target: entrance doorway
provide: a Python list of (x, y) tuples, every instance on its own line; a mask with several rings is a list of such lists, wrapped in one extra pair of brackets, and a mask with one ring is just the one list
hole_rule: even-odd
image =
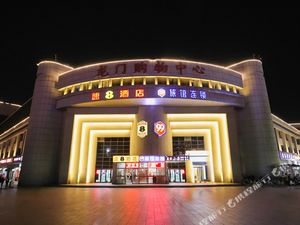
[(196, 183), (200, 183), (202, 181), (206, 181), (208, 180), (207, 171), (207, 165), (194, 165), (193, 169), (194, 175), (195, 184)]
[(96, 182), (103, 183), (109, 183), (111, 182), (113, 170), (111, 169), (97, 169), (96, 172)]
[(119, 184), (147, 184), (164, 183), (168, 183), (168, 181), (166, 173), (166, 166), (165, 162), (125, 162), (127, 163), (120, 162), (116, 162), (118, 163), (114, 163), (114, 174), (115, 174), (113, 178), (112, 183)]
[(168, 169), (168, 173), (169, 179), (171, 183), (182, 183), (186, 182), (185, 175), (185, 170), (183, 169)]

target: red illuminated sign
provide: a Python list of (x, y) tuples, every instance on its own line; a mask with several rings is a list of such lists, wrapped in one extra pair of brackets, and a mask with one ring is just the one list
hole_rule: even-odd
[(139, 163), (126, 163), (125, 166), (125, 168), (139, 168)]
[(166, 125), (165, 123), (161, 121), (158, 121), (154, 123), (154, 132), (160, 137), (162, 137), (167, 131)]
[(142, 98), (140, 97), (144, 97), (144, 89), (137, 89), (135, 92), (135, 97)]
[(99, 100), (100, 98), (100, 93), (98, 92), (93, 92), (91, 97), (92, 101)]
[(129, 90), (128, 89), (126, 90), (120, 90), (120, 98), (128, 98), (129, 96)]
[(6, 159), (0, 160), (0, 164), (10, 163), (13, 162), (14, 159), (13, 158), (10, 158)]
[(150, 166), (148, 167), (155, 168), (164, 168), (164, 162), (153, 162), (148, 164), (150, 164)]

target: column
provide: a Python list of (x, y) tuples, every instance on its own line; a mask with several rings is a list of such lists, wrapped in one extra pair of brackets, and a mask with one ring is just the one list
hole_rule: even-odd
[(28, 128), (27, 139), (25, 145), (24, 153), (19, 186), (37, 186), (57, 184), (58, 180), (58, 171), (59, 153), (61, 149), (60, 141), (61, 143), (62, 119), (62, 112), (56, 109), (56, 99), (59, 95), (59, 93), (55, 86), (59, 76), (63, 72), (70, 70), (70, 67), (64, 66), (55, 62), (44, 62), (39, 64), (35, 84), (30, 113), (30, 116)]
[[(135, 147), (136, 149), (135, 153), (139, 155), (172, 155), (172, 136), (170, 126), (168, 121), (167, 116), (164, 112), (164, 108), (161, 106), (140, 106), (138, 112), (136, 119), (137, 119), (137, 123), (142, 120), (146, 121), (148, 124), (148, 134), (145, 138), (136, 137), (136, 143)], [(162, 137), (158, 137), (154, 132), (154, 122), (161, 121), (165, 123), (167, 127), (167, 132)]]
[(239, 147), (244, 176), (252, 175), (256, 177), (263, 176), (270, 172), (272, 166), (279, 165), (279, 161), (277, 148), (269, 101), (264, 77), (262, 63), (258, 60), (249, 60), (240, 63), (230, 68), (242, 73), (244, 87), (241, 92), (245, 99), (245, 107), (237, 111), (238, 115), (239, 143)]

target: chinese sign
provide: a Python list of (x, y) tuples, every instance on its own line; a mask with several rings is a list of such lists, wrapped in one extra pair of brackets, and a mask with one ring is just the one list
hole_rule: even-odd
[(129, 87), (124, 89), (120, 88), (111, 89), (111, 88), (107, 89), (103, 89), (95, 92), (91, 92), (89, 98), (90, 101), (96, 101), (109, 100), (120, 99), (141, 98), (139, 99), (146, 98), (164, 98), (183, 99), (202, 100), (206, 100), (210, 97), (208, 95), (209, 91), (201, 88), (176, 87), (166, 87), (162, 88), (154, 87), (146, 87), (142, 88), (138, 87), (137, 88)]
[(142, 120), (143, 121), (138, 122), (137, 127), (137, 135), (141, 138), (143, 138), (147, 136), (148, 132), (148, 127), (147, 122)]
[(206, 91), (202, 90), (198, 90), (190, 89), (189, 90), (182, 88), (178, 89), (172, 88), (167, 89), (161, 88), (157, 91), (157, 95), (162, 98), (164, 97), (171, 98), (175, 98), (200, 99), (205, 99), (207, 98)]
[(285, 152), (279, 152), (280, 159), (283, 160), (300, 160), (300, 157), (298, 155)]
[(128, 156), (113, 156), (113, 162), (139, 162), (139, 156), (130, 156), (126, 155)]
[(101, 78), (106, 78), (110, 76), (122, 75), (129, 74), (144, 74), (148, 73), (165, 74), (176, 71), (177, 75), (192, 74), (197, 75), (204, 74), (206, 70), (204, 66), (200, 64), (196, 63), (179, 61), (157, 60), (150, 61), (146, 61), (126, 62), (102, 64), (97, 67), (96, 72), (96, 77)]
[(21, 162), (23, 157), (21, 156), (22, 157), (9, 158), (0, 160), (0, 164), (3, 164), (15, 162)]
[(163, 162), (151, 162), (147, 163), (147, 162), (145, 163), (127, 163), (125, 164), (125, 168), (131, 169), (140, 168), (165, 168), (165, 163)]
[(181, 156), (166, 156), (166, 161), (185, 161), (190, 159), (188, 155), (185, 155)]
[(142, 162), (154, 162), (165, 161), (165, 156), (153, 155), (147, 155), (143, 156), (139, 156), (139, 161)]
[(166, 135), (167, 129), (166, 125), (165, 123), (161, 121), (158, 121), (154, 123), (154, 132), (159, 136), (157, 137), (162, 137), (165, 133)]

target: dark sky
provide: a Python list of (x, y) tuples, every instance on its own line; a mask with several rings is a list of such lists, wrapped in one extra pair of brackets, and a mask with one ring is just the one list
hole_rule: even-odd
[(82, 65), (114, 59), (145, 58), (179, 58), (226, 65), (246, 59), (253, 58), (254, 53), (262, 58), (271, 107), (273, 113), (289, 122), (300, 122), (299, 97), (299, 81), (300, 25), (300, 12), (296, 9), (208, 9), (204, 7), (188, 5), (162, 5), (154, 7), (149, 2), (149, 6), (143, 5), (138, 10), (130, 7), (92, 8), (73, 9), (69, 7), (62, 9), (51, 8), (43, 9), (24, 9), (16, 8), (2, 10), (0, 16), (1, 42), (1, 77), (0, 100), (22, 104), (32, 95), (36, 71), (36, 64), (42, 60), (53, 60), (56, 53), (58, 61), (75, 67)]

